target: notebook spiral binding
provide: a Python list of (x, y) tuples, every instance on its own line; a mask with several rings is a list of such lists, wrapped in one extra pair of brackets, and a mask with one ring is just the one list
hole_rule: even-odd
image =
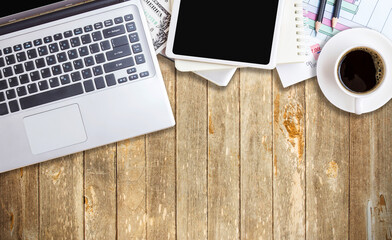
[(298, 52), (297, 54), (301, 56), (306, 56), (308, 55), (306, 42), (307, 42), (306, 36), (304, 31), (305, 25), (306, 24), (304, 20), (303, 11), (303, 7), (302, 2), (303, 1), (299, 0), (294, 3), (295, 15), (295, 19), (297, 31), (296, 33), (297, 37), (297, 46)]

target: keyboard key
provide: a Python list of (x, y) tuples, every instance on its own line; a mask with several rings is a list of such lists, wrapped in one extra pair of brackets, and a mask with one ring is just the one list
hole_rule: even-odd
[(136, 31), (136, 26), (134, 22), (131, 22), (126, 24), (127, 32), (131, 32)]
[(142, 52), (142, 48), (140, 43), (132, 45), (132, 49), (134, 54), (136, 54)]
[(25, 86), (21, 86), (16, 89), (17, 93), (17, 94), (19, 97), (27, 95), (27, 91)]
[(110, 20), (105, 20), (104, 23), (105, 27), (112, 26), (113, 25), (113, 21), (109, 19)]
[(103, 53), (99, 54), (98, 53), (95, 57), (96, 63), (99, 64), (105, 62), (105, 57)]
[(142, 72), (139, 74), (141, 78), (149, 76), (149, 72), (147, 71), (143, 72)]
[(16, 56), (18, 62), (21, 62), (26, 60), (27, 59), (26, 54), (25, 52), (19, 52), (21, 53), (17, 53)]
[(103, 70), (101, 66), (97, 66), (93, 67), (93, 70), (94, 76), (102, 75), (103, 74)]
[(22, 74), (24, 75), (20, 75), (19, 78), (20, 84), (26, 84), (30, 81), (29, 80), (28, 74)]
[(107, 86), (111, 86), (116, 85), (116, 80), (114, 74), (108, 74), (110, 75), (106, 75), (105, 78)]
[(9, 106), (11, 113), (12, 113), (16, 112), (20, 110), (19, 107), (17, 100), (13, 100), (15, 101), (11, 101), (9, 102)]
[(75, 72), (71, 73), (71, 80), (74, 82), (80, 81), (81, 80), (81, 76), (80, 72)]
[(65, 32), (64, 33), (64, 37), (67, 38), (74, 36), (73, 35), (72, 31), (67, 31)]
[(14, 89), (10, 89), (5, 92), (6, 94), (7, 99), (10, 100), (16, 98), (16, 93)]
[(91, 38), (89, 34), (85, 34), (87, 35), (82, 35), (81, 38), (82, 43), (84, 44), (88, 44), (92, 42)]
[(95, 59), (91, 56), (84, 58), (85, 66), (91, 66), (95, 64), (94, 60)]
[(82, 56), (86, 56), (90, 54), (89, 53), (88, 47), (84, 46), (85, 47), (81, 47), (77, 50), (79, 50), (79, 54), (82, 58)]
[(138, 75), (136, 74), (132, 74), (134, 75), (130, 75), (129, 78), (130, 81), (138, 79)]
[(59, 63), (67, 61), (67, 54), (65, 52), (61, 52), (57, 54), (57, 59)]
[(30, 41), (23, 44), (23, 45), (25, 49), (31, 48), (32, 46), (32, 42)]
[(30, 71), (35, 69), (34, 62), (32, 61), (28, 61), (30, 62), (26, 62), (24, 63), (25, 69), (26, 71)]
[(8, 111), (7, 104), (5, 103), (1, 104), (0, 105), (0, 116), (3, 116), (9, 113)]
[(131, 68), (127, 70), (128, 75), (129, 74), (136, 73), (137, 69), (136, 71), (136, 68)]
[(90, 51), (92, 54), (100, 52), (100, 48), (98, 43), (93, 43), (95, 44), (91, 44), (90, 47), (89, 45)]
[(93, 33), (92, 34), (93, 41), (98, 41), (102, 40), (102, 36), (101, 32), (98, 31)]
[(36, 83), (31, 83), (33, 84), (29, 84), (27, 87), (28, 91), (30, 94), (35, 93), (39, 90), (38, 89)]
[(83, 94), (83, 88), (81, 83), (77, 83), (75, 84), (69, 85), (49, 91), (44, 92), (34, 95), (23, 98), (20, 99), (20, 104), (22, 109), (26, 109), (52, 102), (71, 97)]
[(82, 72), (83, 79), (91, 78), (92, 77), (92, 73), (90, 69), (83, 69)]
[(59, 47), (57, 43), (53, 43), (49, 45), (49, 49), (50, 53), (54, 53), (59, 51)]
[(46, 64), (44, 58), (39, 58), (41, 59), (36, 59), (35, 62), (37, 68), (41, 68), (46, 66)]
[(123, 25), (119, 25), (106, 29), (103, 30), (103, 34), (105, 38), (109, 38), (120, 35), (125, 33), (125, 29)]
[(5, 65), (5, 63), (4, 58), (0, 58), (0, 67), (4, 67)]
[(90, 92), (95, 90), (94, 85), (92, 80), (86, 80), (88, 81), (84, 81), (83, 84), (86, 92)]
[(139, 54), (141, 55), (137, 55), (135, 56), (136, 64), (140, 65), (139, 64), (145, 63), (145, 58), (143, 54)]
[(72, 71), (73, 71), (72, 63), (71, 62), (67, 62), (63, 64), (62, 65), (64, 74), (65, 73)]
[(139, 41), (139, 37), (137, 33), (131, 33), (130, 35), (129, 33), (129, 38), (131, 43), (134, 43)]
[(49, 84), (51, 88), (58, 87), (60, 85), (59, 81), (57, 77), (49, 79)]
[(13, 55), (9, 55), (5, 57), (5, 60), (8, 65), (14, 64), (16, 61), (15, 56)]
[(66, 53), (68, 53), (68, 58), (71, 60), (78, 58), (78, 54), (76, 49), (71, 49), (73, 50), (70, 50)]
[(27, 53), (28, 58), (31, 59), (36, 58), (38, 56), (37, 53), (36, 49), (30, 49), (32, 50), (28, 50)]
[(52, 69), (51, 67), (53, 75), (58, 75), (62, 73), (61, 66), (59, 65), (55, 65), (57, 66), (53, 66)]
[(22, 50), (22, 45), (20, 44), (16, 45), (13, 47), (13, 48), (15, 52), (18, 51)]
[(48, 48), (46, 46), (42, 46), (38, 48), (38, 52), (39, 56), (44, 56), (48, 54)]
[(4, 54), (8, 54), (12, 53), (12, 48), (11, 47), (7, 47), (3, 49)]
[(75, 29), (74, 30), (74, 34), (77, 35), (84, 33), (83, 32), (82, 28), (77, 28)]
[(61, 51), (62, 50), (66, 50), (70, 48), (70, 45), (68, 40), (64, 40), (59, 42), (60, 46)]
[(77, 37), (73, 37), (75, 38), (71, 38), (70, 41), (72, 47), (77, 47), (81, 45), (80, 39)]
[(45, 80), (38, 82), (38, 86), (40, 90), (40, 91), (47, 90), (49, 87), (48, 82)]
[(40, 70), (42, 78), (47, 78), (51, 77), (51, 73), (49, 68), (44, 68), (46, 69), (42, 69)]
[(102, 22), (99, 22), (94, 24), (94, 29), (97, 30), (104, 28), (103, 27), (103, 26)]
[(131, 50), (129, 46), (130, 45), (122, 45), (124, 46), (117, 47), (115, 48), (111, 51), (106, 52), (106, 57), (109, 61), (112, 60), (120, 58), (131, 55)]
[(126, 36), (122, 36), (115, 38), (111, 39), (111, 41), (113, 48), (124, 45), (127, 45), (128, 44), (128, 40)]
[(52, 65), (57, 63), (56, 58), (54, 55), (49, 55), (51, 56), (47, 56), (46, 59), (46, 64), (48, 65)]
[(34, 46), (37, 46), (42, 45), (42, 39), (37, 39), (33, 41)]
[(123, 22), (124, 21), (122, 17), (118, 17), (114, 19), (115, 24), (119, 24)]
[(44, 43), (49, 43), (53, 41), (52, 37), (50, 36), (48, 36), (44, 38)]
[(124, 16), (125, 21), (130, 21), (134, 19), (132, 14), (127, 14), (129, 15)]
[(13, 78), (9, 78), (8, 81), (9, 87), (15, 87), (19, 85), (17, 78), (18, 77), (11, 77)]
[(92, 25), (87, 25), (89, 26), (85, 26), (84, 29), (85, 32), (89, 32), (93, 30), (93, 29)]
[(54, 40), (56, 40), (57, 41), (62, 39), (63, 37), (61, 33), (58, 33), (53, 36)]
[(71, 83), (71, 79), (69, 75), (68, 74), (60, 76), (60, 81), (62, 85), (68, 84)]
[(105, 41), (104, 41), (100, 43), (102, 51), (105, 51), (111, 49), (111, 45), (109, 41), (107, 40)]
[(134, 66), (134, 62), (133, 58), (129, 57), (131, 58), (126, 58), (112, 62), (108, 63), (103, 65), (104, 67), (105, 72), (108, 73), (133, 66)]
[(121, 77), (123, 78), (120, 78), (117, 80), (119, 84), (127, 82), (127, 78), (125, 77)]
[(32, 81), (36, 81), (40, 80), (40, 75), (38, 71), (32, 71), (34, 72), (30, 72), (29, 76), (30, 75), (31, 82)]
[(0, 92), (0, 102), (4, 102), (5, 101), (5, 97), (4, 92)]
[(84, 66), (83, 61), (80, 59), (78, 59), (73, 62), (74, 68), (75, 69), (77, 70), (83, 68)]
[(24, 72), (23, 64), (16, 64), (18, 65), (14, 65), (13, 67), (15, 74), (20, 74)]
[(95, 78), (94, 80), (96, 88), (96, 89), (100, 89), (105, 88), (105, 82), (103, 77), (97, 77), (99, 78)]
[(4, 77), (9, 77), (13, 75), (12, 67), (5, 67), (7, 68), (3, 68), (3, 71)]

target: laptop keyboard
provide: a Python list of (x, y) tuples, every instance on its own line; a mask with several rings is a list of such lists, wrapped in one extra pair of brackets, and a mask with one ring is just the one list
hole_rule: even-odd
[[(95, 22), (90, 25), (77, 27), (46, 36), (10, 46), (1, 46), (0, 53), (0, 116), (6, 115), (72, 97), (109, 88), (147, 77), (151, 74), (147, 67), (141, 67), (149, 60), (145, 56), (140, 37), (143, 31), (138, 31), (133, 14), (129, 14)], [(121, 74), (117, 73), (122, 70)]]

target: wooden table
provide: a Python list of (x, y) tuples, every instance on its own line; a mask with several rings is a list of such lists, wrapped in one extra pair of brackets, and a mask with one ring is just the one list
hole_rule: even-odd
[(283, 89), (276, 71), (240, 69), (227, 88), (220, 88), (191, 73), (176, 72), (173, 63), (160, 57), (161, 66), (177, 124), (175, 128), (124, 141), (32, 166), (0, 174), (0, 239), (257, 239), (366, 239), (368, 235), (376, 239), (392, 239), (392, 102), (374, 113), (358, 116), (341, 111), (329, 103), (322, 94), (315, 79)]

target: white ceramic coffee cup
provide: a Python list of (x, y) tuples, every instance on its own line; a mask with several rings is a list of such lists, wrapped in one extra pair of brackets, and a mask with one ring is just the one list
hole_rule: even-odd
[[(346, 94), (354, 98), (355, 100), (355, 113), (359, 115), (363, 113), (363, 102), (369, 97), (375, 95), (381, 90), (383, 86), (385, 86), (386, 79), (388, 79), (388, 75), (389, 69), (387, 69), (387, 67), (385, 59), (382, 53), (372, 46), (362, 45), (358, 45), (356, 46), (352, 46), (343, 50), (340, 54), (338, 58), (336, 60), (334, 68), (334, 77), (337, 84), (342, 91)], [(343, 57), (349, 52), (354, 49), (356, 49), (357, 48), (368, 48), (372, 50), (378, 54), (381, 58), (384, 64), (384, 73), (383, 78), (380, 83), (372, 89), (366, 92), (360, 93), (355, 92), (351, 91), (344, 86), (338, 75), (339, 70), (339, 66)]]

